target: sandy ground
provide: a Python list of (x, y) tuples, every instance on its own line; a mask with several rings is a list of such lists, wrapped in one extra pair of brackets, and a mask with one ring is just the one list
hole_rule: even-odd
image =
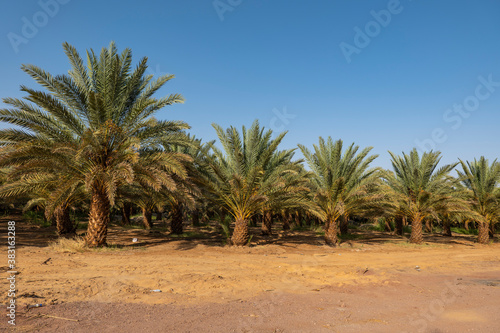
[[(208, 232), (205, 239), (180, 239), (141, 230), (112, 228), (108, 242), (121, 245), (113, 249), (75, 253), (58, 252), (46, 245), (53, 238), (51, 230), (19, 222), (16, 227), (17, 249), (16, 257), (18, 273), (16, 281), (18, 309), (15, 328), (2, 319), (0, 330), (22, 332), (351, 332), (500, 332), (500, 243), (480, 247), (469, 237), (427, 237), (425, 246), (408, 245), (403, 238), (383, 233), (369, 232), (363, 238), (343, 243), (339, 249), (321, 245), (321, 239), (311, 231), (280, 234), (268, 239), (254, 238), (252, 246), (240, 248), (223, 246), (219, 237)], [(2, 275), (2, 303), (7, 304), (7, 266), (0, 267)], [(6, 218), (0, 221), (2, 232), (2, 244), (6, 243)], [(43, 307), (26, 311), (26, 305), (42, 303)], [(7, 258), (6, 247), (2, 245), (0, 257)]]

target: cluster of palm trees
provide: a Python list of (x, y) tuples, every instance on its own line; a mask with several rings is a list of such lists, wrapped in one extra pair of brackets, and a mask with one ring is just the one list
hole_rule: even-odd
[[(133, 207), (141, 209), (145, 226), (151, 228), (153, 212), (169, 211), (171, 218), (171, 232), (182, 233), (184, 219), (188, 210), (195, 225), (207, 210), (222, 217), (230, 215), (234, 224), (231, 239), (233, 245), (246, 245), (250, 239), (249, 224), (260, 217), (263, 234), (271, 234), (274, 220), (282, 220), (284, 229), (288, 229), (293, 218), (300, 219), (305, 216), (324, 224), (326, 244), (337, 245), (339, 232), (346, 233), (349, 219), (382, 217), (395, 222), (397, 231), (401, 231), (404, 220), (411, 224), (410, 242), (422, 243), (424, 223), (439, 221), (446, 230), (452, 221), (478, 223), (480, 243), (488, 243), (491, 226), (500, 219), (500, 163), (483, 159), (438, 167), (440, 152), (427, 152), (420, 155), (416, 150), (400, 156), (391, 153), (393, 170), (384, 170), (371, 166), (377, 155), (370, 155), (371, 148), (361, 149), (354, 144), (344, 148), (343, 142), (320, 138), (312, 150), (299, 144), (305, 160), (294, 159), (295, 149), (280, 150), (279, 146), (286, 133), (273, 137), (273, 133), (254, 122), (251, 127), (239, 130), (233, 127), (226, 129), (214, 124), (219, 142), (204, 142), (186, 133), (189, 127), (185, 122), (156, 120), (153, 115), (166, 106), (184, 101), (181, 95), (175, 93), (162, 98), (153, 97), (174, 75), (166, 75), (156, 78), (146, 74), (147, 58), (143, 59), (132, 69), (132, 50), (126, 49), (119, 54), (113, 42), (97, 56), (92, 49), (88, 51), (86, 64), (73, 46), (65, 43), (63, 47), (71, 65), (69, 74), (54, 76), (33, 65), (26, 65), (21, 68), (43, 87), (44, 92), (21, 86), (26, 95), (23, 99), (6, 98), (2, 101), (11, 107), (0, 110), (0, 120), (15, 126), (0, 130), (0, 166), (2, 173), (1, 198), (26, 198), (26, 207), (41, 207), (47, 216), (55, 220), (59, 234), (71, 233), (74, 227), (69, 212), (72, 207), (85, 207), (88, 211), (87, 244), (92, 247), (105, 246), (111, 211), (119, 207), (126, 222)], [(458, 167), (457, 175), (453, 178), (452, 171)]]

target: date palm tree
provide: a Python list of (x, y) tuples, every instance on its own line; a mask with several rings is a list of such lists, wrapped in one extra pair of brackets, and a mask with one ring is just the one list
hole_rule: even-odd
[[(58, 235), (70, 234), (74, 232), (74, 227), (69, 214), (71, 207), (88, 199), (87, 194), (82, 184), (75, 183), (68, 187), (61, 187), (61, 184), (66, 182), (73, 175), (69, 169), (65, 169), (64, 165), (73, 158), (62, 152), (61, 145), (47, 141), (45, 146), (35, 146), (19, 143), (15, 145), (8, 145), (2, 148), (0, 154), (0, 164), (15, 165), (9, 169), (8, 175), (9, 181), (0, 187), (0, 197), (30, 197), (24, 208), (26, 210), (36, 206), (43, 208), (47, 219), (54, 219)], [(64, 175), (59, 171), (65, 170)]]
[(424, 152), (420, 157), (417, 150), (413, 149), (409, 154), (403, 153), (402, 157), (389, 152), (394, 172), (385, 172), (384, 177), (391, 190), (398, 215), (406, 217), (411, 224), (410, 242), (418, 244), (423, 243), (422, 222), (428, 218), (439, 219), (439, 214), (453, 214), (457, 216), (465, 216), (469, 214), (467, 206), (461, 195), (456, 179), (450, 176), (450, 172), (457, 164), (448, 164), (438, 169), (438, 165), (441, 159), (440, 152)]
[(500, 218), (500, 163), (495, 160), (491, 163), (483, 156), (478, 160), (475, 159), (473, 162), (464, 162), (460, 160), (462, 171), (457, 170), (460, 180), (467, 190), (467, 198), (472, 210), (483, 218), (477, 221), (479, 227), (478, 234), (478, 243), (483, 244), (487, 244), (489, 240), (489, 228), (491, 223), (497, 222)]
[(341, 218), (347, 218), (353, 215), (362, 215), (379, 205), (383, 205), (384, 194), (379, 193), (376, 189), (380, 171), (376, 168), (370, 168), (370, 165), (378, 155), (369, 155), (371, 147), (359, 151), (359, 146), (352, 144), (344, 151), (342, 139), (334, 142), (330, 136), (326, 141), (320, 136), (318, 145), (314, 145), (314, 153), (301, 144), (299, 146), (313, 174), (312, 179), (314, 209), (311, 212), (320, 218), (325, 224), (325, 242), (329, 245), (336, 245), (338, 241), (338, 223)]
[(249, 237), (248, 223), (252, 216), (262, 211), (278, 206), (285, 208), (305, 204), (305, 197), (302, 191), (306, 189), (301, 187), (294, 177), (299, 171), (295, 163), (291, 163), (293, 150), (278, 151), (278, 147), (286, 133), (282, 133), (273, 139), (271, 130), (266, 130), (260, 127), (257, 120), (248, 129), (243, 126), (241, 134), (233, 126), (224, 131), (219, 125), (213, 124), (223, 150), (218, 149), (214, 144), (210, 144), (213, 153), (207, 156), (208, 181), (206, 183), (213, 199), (222, 209), (230, 213), (235, 218), (235, 226), (231, 240), (233, 244), (239, 246), (247, 244)]
[[(90, 196), (89, 219), (86, 242), (91, 247), (105, 246), (110, 210), (114, 202), (118, 187), (136, 181), (147, 182), (155, 191), (172, 181), (170, 174), (176, 173), (183, 178), (185, 174), (182, 163), (160, 149), (162, 144), (188, 127), (185, 122), (157, 120), (152, 116), (165, 106), (183, 102), (182, 95), (174, 94), (159, 99), (152, 97), (162, 86), (175, 76), (167, 75), (154, 79), (152, 75), (146, 75), (147, 58), (142, 58), (136, 68), (132, 69), (132, 52), (128, 48), (119, 54), (113, 41), (108, 48), (103, 48), (98, 57), (93, 50), (87, 51), (87, 67), (73, 45), (64, 42), (63, 47), (72, 67), (68, 74), (54, 76), (34, 65), (25, 65), (21, 68), (48, 92), (38, 91), (24, 86), (20, 89), (28, 95), (24, 99), (6, 98), (2, 101), (12, 108), (0, 110), (0, 120), (19, 127), (0, 130), (0, 144), (15, 147), (14, 153), (1, 156), (1, 164), (18, 166), (22, 163), (32, 163), (34, 172), (49, 172), (55, 168), (59, 175), (67, 178), (59, 185), (58, 194), (77, 184), (84, 184)], [(50, 154), (44, 154), (43, 147), (59, 145), (59, 152), (68, 156), (71, 161), (59, 166)], [(141, 155), (146, 155), (157, 162), (141, 168)], [(30, 149), (36, 153), (32, 156), (19, 153)]]

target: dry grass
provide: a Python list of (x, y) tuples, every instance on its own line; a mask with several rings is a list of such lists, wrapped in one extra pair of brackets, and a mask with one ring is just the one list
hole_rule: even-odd
[(76, 237), (74, 238), (60, 238), (53, 242), (49, 244), (50, 248), (58, 252), (71, 253), (83, 252), (89, 249), (88, 248), (83, 237)]
[[(91, 251), (94, 252), (108, 252), (125, 250), (128, 248), (118, 245), (114, 244), (110, 244), (106, 247), (98, 248), (90, 248), (86, 245), (85, 238), (80, 236), (77, 236), (73, 238), (60, 238), (50, 243), (49, 242), (49, 247), (53, 250), (57, 252), (68, 253), (79, 253)], [(134, 249), (141, 249), (144, 247), (138, 246)]]

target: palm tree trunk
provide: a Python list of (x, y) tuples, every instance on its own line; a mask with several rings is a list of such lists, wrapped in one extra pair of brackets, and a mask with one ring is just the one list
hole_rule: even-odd
[(302, 227), (302, 220), (299, 212), (297, 211), (295, 214), (295, 224), (300, 227)]
[(423, 225), (422, 224), (422, 218), (420, 217), (414, 217), (412, 221), (411, 228), (410, 243), (419, 244), (423, 243), (423, 234), (422, 230)]
[(291, 213), (283, 212), (282, 216), (283, 222), (283, 230), (286, 231), (290, 230), (290, 223), (292, 219), (292, 217)]
[(260, 215), (255, 214), (257, 215), (252, 216), (249, 221), (251, 227), (257, 227), (257, 225), (260, 218), (261, 220)]
[(127, 202), (124, 202), (121, 210), (122, 216), (122, 225), (130, 225), (131, 222), (130, 219), (132, 208), (132, 207), (131, 203)]
[(495, 225), (494, 223), (490, 223), (489, 226), (489, 237), (493, 239), (494, 238), (495, 230)]
[(385, 218), (384, 221), (384, 230), (387, 232), (391, 232), (393, 231), (392, 228), (390, 221), (388, 218)]
[(57, 231), (58, 235), (62, 235), (71, 234), (75, 232), (74, 227), (72, 222), (70, 218), (69, 209), (68, 207), (64, 206), (62, 207), (58, 207), (54, 212), (54, 216), (56, 223)]
[(194, 209), (192, 212), (192, 223), (194, 227), (196, 227), (200, 226), (200, 213), (198, 209)]
[(310, 227), (312, 223), (312, 221), (311, 216), (309, 212), (306, 212), (305, 215), (305, 220), (306, 226)]
[(332, 246), (336, 246), (338, 241), (338, 222), (339, 221), (331, 219), (333, 220), (326, 219), (328, 220), (325, 223), (326, 227), (325, 234), (325, 240), (326, 244)]
[(90, 206), (88, 227), (87, 230), (86, 242), (89, 247), (102, 247), (107, 246), (106, 240), (107, 236), (107, 231), (110, 219), (110, 202), (105, 190), (99, 187), (92, 189), (91, 201)]
[(451, 230), (451, 224), (449, 219), (447, 218), (443, 220), (443, 235), (449, 237), (453, 236), (452, 235)]
[(176, 234), (182, 234), (183, 232), (183, 213), (182, 204), (180, 203), (173, 203), (172, 206), (171, 230), (171, 233)]
[(148, 230), (152, 229), (153, 225), (152, 218), (152, 212), (150, 209), (142, 208), (143, 220), (144, 227)]
[(432, 233), (432, 224), (430, 219), (426, 219), (425, 224), (425, 228), (427, 233)]
[(272, 215), (270, 211), (265, 211), (262, 216), (262, 224), (261, 229), (262, 235), (267, 235), (267, 236), (272, 234)]
[(242, 219), (240, 218), (235, 220), (235, 227), (231, 240), (233, 245), (238, 246), (243, 246), (247, 244), (249, 240), (248, 220)]
[(403, 225), (403, 217), (401, 216), (396, 216), (395, 219), (395, 230), (397, 235), (403, 236), (404, 232)]
[(488, 244), (489, 240), (489, 223), (479, 222), (478, 223), (478, 243), (481, 244)]
[(340, 231), (342, 235), (345, 235), (349, 233), (348, 226), (348, 219), (346, 215), (341, 215), (340, 220)]

